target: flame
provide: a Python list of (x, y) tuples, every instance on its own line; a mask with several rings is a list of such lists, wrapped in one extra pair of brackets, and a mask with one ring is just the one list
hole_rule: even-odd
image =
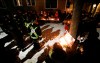
[(67, 43), (63, 37), (61, 37), (60, 40), (60, 44), (62, 47), (64, 51), (66, 51)]
[(67, 43), (63, 37), (61, 39), (60, 37), (60, 42), (61, 46), (66, 45), (67, 45)]
[(75, 40), (71, 35), (67, 32), (65, 35), (60, 38), (60, 43), (59, 41), (60, 44), (63, 48), (64, 51), (66, 47), (72, 47), (73, 44)]

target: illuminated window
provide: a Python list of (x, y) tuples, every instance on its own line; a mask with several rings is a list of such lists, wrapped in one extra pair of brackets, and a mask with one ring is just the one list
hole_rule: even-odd
[(45, 0), (46, 4), (45, 7), (48, 9), (54, 9), (52, 8), (56, 9), (57, 7), (57, 0)]
[(15, 6), (22, 6), (23, 3), (27, 4), (27, 6), (30, 6), (35, 5), (35, 0), (13, 0)]
[(14, 0), (15, 7), (16, 6), (22, 6), (22, 0)]

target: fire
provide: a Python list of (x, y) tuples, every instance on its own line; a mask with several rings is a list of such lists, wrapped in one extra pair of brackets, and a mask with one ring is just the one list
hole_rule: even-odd
[(60, 40), (60, 44), (62, 47), (64, 51), (66, 51), (67, 43), (63, 37), (61, 37)]
[(63, 37), (62, 38), (61, 36), (60, 41), (61, 46), (65, 46), (66, 45), (67, 47), (67, 43)]
[(66, 50), (66, 47), (72, 47), (73, 44), (75, 40), (71, 35), (67, 32), (65, 35), (60, 38), (60, 43), (59, 41), (60, 44), (63, 48), (63, 50)]

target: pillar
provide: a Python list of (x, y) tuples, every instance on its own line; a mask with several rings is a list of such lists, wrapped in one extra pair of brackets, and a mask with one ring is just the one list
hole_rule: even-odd
[(77, 32), (78, 28), (78, 25), (80, 21), (82, 10), (83, 5), (84, 1), (83, 3), (84, 0), (74, 0), (74, 3), (72, 4), (74, 4), (72, 17), (72, 22), (71, 23), (69, 32), (72, 36), (72, 37), (76, 39)]

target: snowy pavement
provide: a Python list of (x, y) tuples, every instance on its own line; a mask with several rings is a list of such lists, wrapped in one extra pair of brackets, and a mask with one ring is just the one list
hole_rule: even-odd
[[(51, 29), (52, 27), (52, 32), (51, 33), (56, 31), (59, 30), (60, 30), (58, 35), (56, 36), (52, 39), (50, 39), (43, 45), (44, 47), (39, 51), (32, 56), (32, 58), (26, 60), (24, 63), (37, 63), (38, 59), (38, 58), (44, 51), (47, 47), (48, 46), (52, 46), (55, 42), (59, 42), (59, 39), (63, 36), (66, 31), (65, 32), (64, 25), (61, 23), (45, 23), (47, 24), (43, 25), (40, 27), (41, 29), (45, 26), (50, 25), (48, 27), (42, 30), (42, 32), (43, 32), (48, 29)], [(19, 57), (21, 60), (25, 58), (28, 53), (29, 51), (30, 53), (30, 49), (31, 50), (35, 47), (33, 45), (26, 50), (24, 52), (22, 51), (19, 52)], [(0, 39), (8, 35), (6, 34), (3, 32), (4, 33), (0, 33)], [(99, 37), (98, 37), (100, 40), (100, 28), (97, 28), (97, 32), (99, 33)], [(1, 27), (0, 30), (1, 31), (2, 31)], [(45, 63), (45, 62), (46, 61), (42, 62)], [(43, 40), (44, 40), (44, 39), (43, 38)]]
[[(44, 44), (45, 47), (35, 54), (34, 54), (32, 58), (25, 61), (24, 63), (37, 63), (38, 59), (37, 61), (38, 58), (44, 51), (47, 47), (48, 46), (52, 46), (55, 42), (59, 42), (60, 37), (64, 35), (64, 32), (66, 32), (64, 28), (64, 25), (61, 23), (56, 23), (58, 24), (54, 23), (47, 23), (44, 25), (40, 27), (42, 28), (47, 25), (48, 25), (50, 26), (46, 28), (46, 29), (42, 30), (42, 32), (46, 30), (47, 29), (48, 29), (53, 28), (52, 32), (55, 32), (56, 30), (60, 30), (60, 32), (58, 36), (51, 40), (47, 40), (49, 41)], [(20, 56), (21, 59), (23, 56)], [(45, 63), (45, 62), (46, 61), (42, 62)]]
[[(50, 26), (46, 28), (46, 29), (42, 30), (42, 32), (47, 29), (48, 29), (53, 28), (52, 32), (57, 31), (55, 30), (60, 30), (60, 32), (58, 36), (51, 40), (47, 40), (49, 41), (44, 44), (45, 47), (35, 54), (34, 54), (32, 58), (25, 61), (24, 63), (37, 63), (38, 59), (38, 58), (44, 51), (47, 47), (48, 45), (51, 46), (56, 42), (59, 42), (60, 37), (63, 36), (66, 31), (65, 32), (64, 25), (60, 23), (59, 24), (57, 23), (58, 24), (54, 23), (47, 23), (44, 25), (40, 27), (42, 28), (47, 25), (48, 25)], [(99, 37), (98, 37), (100, 40), (100, 28), (97, 28), (97, 32), (99, 32)], [(45, 63), (45, 61), (42, 62)]]

